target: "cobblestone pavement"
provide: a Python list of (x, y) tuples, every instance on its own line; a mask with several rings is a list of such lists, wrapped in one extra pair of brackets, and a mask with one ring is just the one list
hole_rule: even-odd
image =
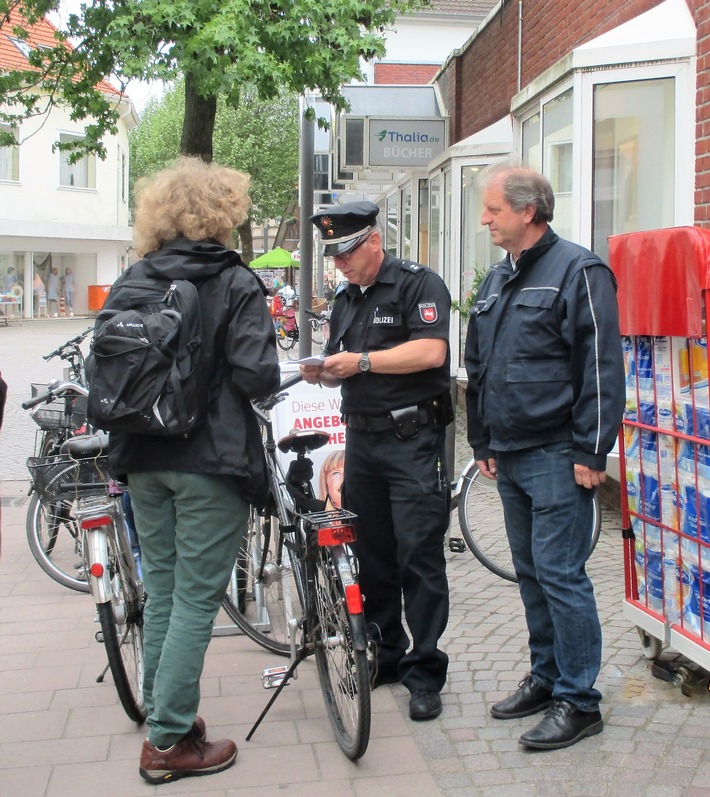
[[(413, 723), (407, 717), (408, 695), (403, 686), (384, 687), (373, 692), (372, 738), (366, 756), (356, 765), (341, 756), (325, 719), (312, 663), (304, 662), (302, 675), (280, 697), (252, 741), (241, 743), (236, 767), (211, 778), (189, 779), (158, 788), (161, 794), (221, 795), (235, 797), (277, 794), (341, 797), (389, 795), (411, 797), (710, 797), (710, 693), (703, 691), (688, 697), (677, 686), (652, 676), (651, 662), (643, 657), (637, 632), (622, 615), (623, 572), (619, 511), (604, 509), (602, 537), (590, 561), (604, 632), (603, 666), (598, 684), (603, 694), (604, 733), (557, 752), (524, 752), (516, 740), (537, 718), (501, 721), (490, 718), (488, 706), (514, 689), (527, 668), (527, 639), (516, 587), (493, 576), (468, 553), (447, 552), (452, 612), (443, 645), (451, 657), (449, 679), (443, 692), (444, 712), (435, 722)], [(40, 356), (85, 327), (86, 319), (49, 319), (0, 328), (0, 368), (9, 385), (8, 407), (0, 441), (4, 455), (0, 464), (2, 544), (0, 559), (0, 710), (0, 793), (9, 797), (76, 797), (97, 794), (130, 797), (156, 791), (139, 780), (136, 770), (142, 731), (125, 720), (110, 683), (95, 684), (104, 654), (93, 638), (96, 629), (87, 597), (62, 589), (41, 573), (29, 554), (23, 534), (27, 483), (23, 461), (32, 451), (34, 427), (18, 405), (29, 393), (29, 383), (58, 377), (60, 369)], [(259, 684), (260, 669), (279, 663), (245, 639), (222, 630), (209, 648), (202, 688), (202, 706), (211, 730), (242, 741), (269, 697)], [(461, 467), (469, 454), (459, 433), (456, 466)], [(678, 659), (672, 651), (663, 651), (663, 659)]]

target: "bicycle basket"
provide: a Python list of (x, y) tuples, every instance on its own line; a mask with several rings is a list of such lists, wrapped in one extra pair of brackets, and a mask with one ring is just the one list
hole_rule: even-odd
[[(50, 404), (39, 405), (31, 411), (31, 418), (43, 429), (54, 428), (62, 428), (64, 424), (64, 399), (59, 399)], [(71, 428), (78, 429), (83, 426), (86, 420), (87, 397), (77, 396), (72, 399), (72, 405)], [(31, 393), (33, 397), (47, 392), (47, 385), (40, 383), (31, 383)]]
[(29, 457), (26, 464), (31, 476), (33, 487), (42, 500), (51, 500), (61, 497), (72, 498), (83, 494), (105, 492), (109, 478), (107, 470), (107, 456), (75, 460), (67, 455), (62, 454), (48, 457)]

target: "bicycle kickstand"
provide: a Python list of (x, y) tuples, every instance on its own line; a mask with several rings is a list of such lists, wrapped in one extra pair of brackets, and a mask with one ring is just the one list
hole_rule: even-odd
[(250, 740), (275, 701), (281, 692), (293, 677), (297, 667), (308, 655), (304, 647), (298, 651), (296, 658), (287, 670), (268, 703), (246, 737), (246, 741)]

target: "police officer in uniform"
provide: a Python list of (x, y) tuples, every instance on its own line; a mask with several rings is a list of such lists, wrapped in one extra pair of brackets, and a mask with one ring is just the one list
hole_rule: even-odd
[[(377, 223), (378, 205), (366, 201), (346, 203), (311, 216), (324, 244), (324, 255), (331, 256), (349, 284), (337, 293), (330, 321), (330, 337), (323, 365), (300, 367), (305, 381), (332, 387), (341, 385), (343, 419), (347, 427), (343, 506), (357, 514), (357, 552), (368, 627), (376, 652), (371, 674), (373, 688), (384, 683), (402, 682), (410, 691), (410, 718), (429, 721), (441, 713), (440, 691), (446, 680), (448, 656), (437, 646), (448, 620), (448, 587), (445, 569), (444, 539), (449, 519), (449, 493), (445, 462), (445, 428), (453, 419), (449, 388), (449, 335), (450, 295), (442, 279), (427, 267), (384, 253)], [(413, 645), (402, 624), (402, 602)]]

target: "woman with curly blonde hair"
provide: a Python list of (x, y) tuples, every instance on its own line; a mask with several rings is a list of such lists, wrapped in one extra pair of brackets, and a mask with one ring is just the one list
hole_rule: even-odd
[(126, 475), (140, 544), (147, 601), (144, 614), (144, 690), (148, 729), (140, 759), (139, 774), (149, 782), (159, 783), (191, 775), (207, 775), (232, 766), (238, 752), (233, 740), (207, 742), (205, 721), (197, 715), (200, 699), (199, 682), (215, 616), (219, 610), (246, 527), (250, 502), (263, 506), (268, 491), (261, 438), (250, 400), (274, 392), (279, 386), (279, 368), (273, 329), (262, 284), (231, 247), (233, 229), (245, 220), (249, 211), (248, 175), (221, 166), (183, 157), (170, 167), (140, 182), (137, 189), (134, 232), (136, 250), (144, 257), (123, 274), (120, 280), (189, 280), (196, 286), (200, 301), (202, 336), (200, 359), (206, 366), (207, 419), (187, 438), (168, 438), (126, 433), (111, 433), (108, 459), (113, 473)]

